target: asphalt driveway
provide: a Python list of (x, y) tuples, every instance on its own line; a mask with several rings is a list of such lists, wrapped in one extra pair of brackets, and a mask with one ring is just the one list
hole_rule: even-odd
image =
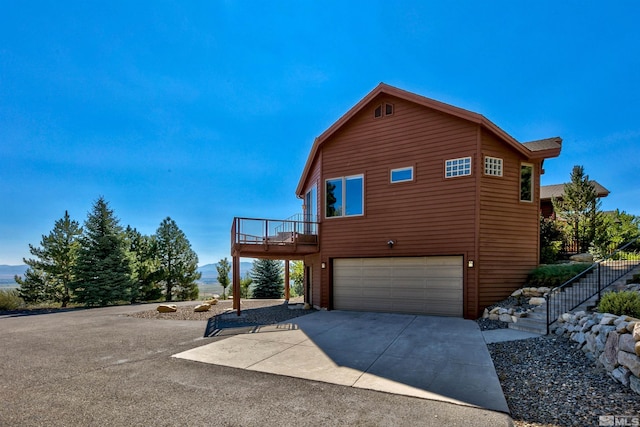
[(214, 343), (223, 343), (231, 337), (202, 338), (207, 322), (153, 320), (128, 317), (127, 313), (148, 310), (149, 306), (126, 306), (15, 317), (0, 317), (0, 426), (132, 426), (143, 425), (172, 426), (359, 425), (423, 425), (508, 426), (513, 424), (507, 414), (470, 406), (303, 379), (182, 359), (170, 356)]

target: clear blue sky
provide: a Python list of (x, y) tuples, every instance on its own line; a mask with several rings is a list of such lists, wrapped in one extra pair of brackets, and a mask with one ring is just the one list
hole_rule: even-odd
[(567, 182), (573, 164), (583, 165), (587, 173), (611, 191), (602, 207), (640, 215), (640, 5), (639, 1), (480, 1), (451, 3), (438, 1), (208, 1), (2, 2), (0, 17), (0, 264), (21, 264), (30, 243), (37, 245), (66, 210), (82, 224), (98, 196), (104, 196), (123, 226), (130, 225), (147, 234), (153, 234), (164, 217), (170, 216), (186, 234), (203, 265), (229, 255), (230, 227), (234, 216), (285, 218), (302, 210), (294, 191), (313, 140), (381, 81), (482, 114), (522, 142), (559, 135), (564, 141), (561, 157), (546, 161), (542, 184)]

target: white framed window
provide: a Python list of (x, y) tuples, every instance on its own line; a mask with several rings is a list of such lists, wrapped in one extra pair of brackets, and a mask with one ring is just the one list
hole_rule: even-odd
[(352, 216), (359, 216), (364, 214), (364, 175), (351, 176), (328, 179), (325, 182), (325, 218)]
[(450, 159), (445, 161), (445, 178), (450, 178), (462, 176), (466, 176), (471, 175), (471, 157), (463, 157), (465, 158)]
[(503, 176), (503, 161), (501, 158), (497, 158), (488, 156), (485, 156), (484, 167), (484, 174), (490, 176), (495, 176), (499, 177)]
[(534, 165), (526, 163), (522, 163), (520, 170), (520, 201), (527, 202), (533, 202), (533, 171)]
[(390, 183), (397, 183), (404, 182), (413, 181), (414, 177), (414, 171), (413, 166), (408, 167), (393, 169), (390, 172)]

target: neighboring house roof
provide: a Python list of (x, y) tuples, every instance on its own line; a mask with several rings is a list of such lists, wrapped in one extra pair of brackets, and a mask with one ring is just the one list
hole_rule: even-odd
[[(566, 184), (558, 184), (542, 186), (540, 188), (540, 200), (545, 201), (549, 201), (553, 198), (562, 199), (564, 195), (564, 189)], [(589, 181), (594, 184), (596, 192), (597, 197), (606, 197), (610, 192), (604, 187), (596, 181)]]
[(380, 94), (385, 94), (409, 101), (477, 124), (497, 135), (509, 145), (528, 159), (541, 159), (559, 156), (560, 152), (562, 139), (558, 137), (524, 143), (520, 143), (481, 114), (476, 113), (400, 89), (383, 83), (381, 83), (341, 117), (330, 127), (319, 136), (315, 140), (301, 176), (296, 192), (297, 196), (302, 197), (306, 180), (311, 167), (323, 143), (327, 140), (352, 118)]

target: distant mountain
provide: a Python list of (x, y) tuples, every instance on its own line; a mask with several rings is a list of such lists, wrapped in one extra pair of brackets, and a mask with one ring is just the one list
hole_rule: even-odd
[[(24, 275), (24, 274), (28, 267), (27, 265), (0, 265), (0, 279), (13, 280), (15, 275)], [(216, 268), (217, 264), (205, 264), (196, 270), (202, 273), (202, 278), (217, 278), (218, 274)], [(242, 278), (252, 269), (252, 262), (240, 262), (240, 272)]]
[[(205, 264), (197, 269), (197, 271), (202, 273), (202, 278), (217, 278), (218, 274), (216, 267), (217, 267), (217, 264)], [(243, 277), (252, 269), (253, 263), (251, 262), (240, 262), (240, 276)]]
[(0, 265), (0, 279), (13, 279), (15, 275), (23, 275), (27, 269), (27, 265), (19, 265), (15, 266), (9, 265)]

